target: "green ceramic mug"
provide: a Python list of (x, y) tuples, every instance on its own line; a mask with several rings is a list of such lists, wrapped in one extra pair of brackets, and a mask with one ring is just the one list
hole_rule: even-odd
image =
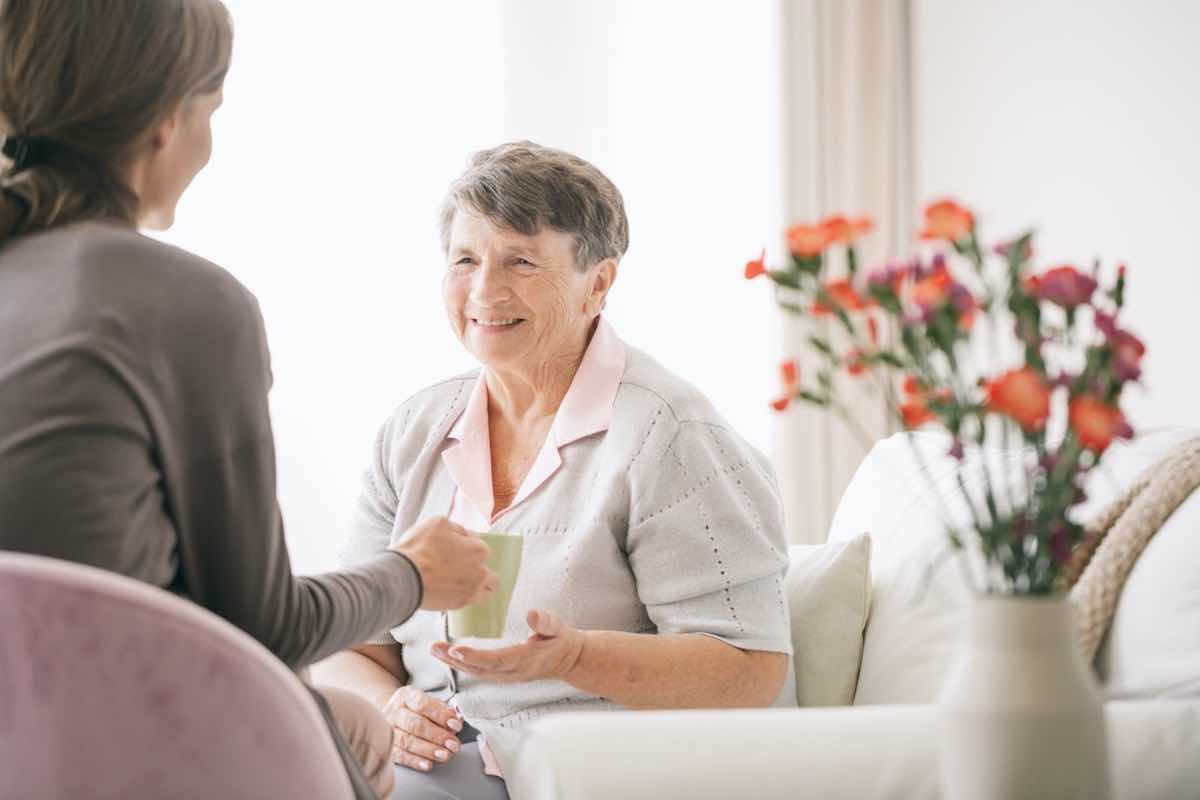
[(495, 532), (479, 534), (489, 548), (488, 567), (499, 576), (499, 586), (493, 595), (485, 601), (448, 612), (449, 634), (452, 639), (469, 638), (498, 638), (503, 635), (510, 602), (520, 569), (523, 545), (523, 540), (521, 536)]

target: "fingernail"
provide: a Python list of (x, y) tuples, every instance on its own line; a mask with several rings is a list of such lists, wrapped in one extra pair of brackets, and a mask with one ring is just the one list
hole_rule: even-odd
[(427, 771), (431, 768), (430, 762), (425, 761), (420, 761), (419, 764), (420, 769)]
[(435, 756), (439, 761), (443, 761), (447, 760), (449, 756), (447, 751), (439, 749), (435, 751)]
[(458, 741), (452, 739), (448, 739), (445, 743), (446, 747), (450, 750), (454, 752), (459, 752), (461, 746)]
[(459, 733), (462, 729), (462, 722), (457, 718), (451, 718), (448, 722), (448, 726), (452, 730)]
[(453, 658), (458, 659), (462, 659), (462, 651), (457, 648), (451, 648), (447, 653)]

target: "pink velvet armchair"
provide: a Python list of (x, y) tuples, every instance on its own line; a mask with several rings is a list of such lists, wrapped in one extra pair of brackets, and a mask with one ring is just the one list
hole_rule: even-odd
[(319, 709), (295, 675), (254, 640), (214, 615), (171, 594), (104, 571), (52, 559), (0, 552), (0, 800), (47, 798), (351, 798), (351, 787)]

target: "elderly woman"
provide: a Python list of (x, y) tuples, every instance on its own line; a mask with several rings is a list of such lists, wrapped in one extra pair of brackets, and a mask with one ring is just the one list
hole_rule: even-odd
[(324, 678), (363, 694), (381, 707), (396, 729), (397, 798), (507, 798), (504, 782), (523, 725), (545, 714), (573, 710), (770, 706), (794, 704), (787, 614), (781, 583), (787, 565), (780, 503), (770, 465), (723, 421), (702, 394), (638, 349), (626, 346), (601, 314), (628, 245), (628, 226), (619, 191), (597, 168), (570, 154), (522, 141), (479, 153), (449, 191), (441, 221), (447, 263), (442, 295), (452, 328), (483, 369), (434, 384), (402, 404), (383, 425), (365, 480), (355, 532), (345, 555), (353, 564), (384, 550), (417, 520), (441, 514), (471, 530), (496, 530), (523, 536), (525, 549), (503, 641), (487, 649), (446, 642), (443, 616), (423, 611), (370, 645), (340, 654), (325, 664)]

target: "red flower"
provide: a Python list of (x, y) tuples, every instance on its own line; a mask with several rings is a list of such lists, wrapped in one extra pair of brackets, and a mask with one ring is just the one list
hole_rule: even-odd
[(1137, 380), (1141, 373), (1140, 362), (1146, 351), (1145, 345), (1135, 335), (1124, 330), (1117, 330), (1108, 341), (1114, 352), (1113, 362), (1114, 370), (1119, 378), (1123, 380)]
[(757, 259), (747, 262), (744, 273), (746, 279), (752, 279), (767, 273), (764, 262), (765, 258), (765, 247)]
[(1046, 272), (1039, 276), (1031, 276), (1026, 279), (1025, 284), (1026, 291), (1035, 298), (1051, 302), (1070, 310), (1089, 302), (1097, 287), (1097, 282), (1091, 277), (1080, 272), (1071, 266), (1060, 266)]
[(811, 258), (821, 255), (831, 242), (828, 232), (823, 227), (801, 224), (797, 224), (790, 227), (786, 233), (789, 249), (793, 255), (799, 258)]
[(792, 397), (789, 395), (784, 395), (772, 401), (770, 405), (775, 410), (780, 412), (786, 410), (790, 404)]
[(924, 228), (920, 235), (923, 240), (944, 240), (955, 242), (969, 234), (974, 226), (974, 218), (972, 213), (951, 200), (945, 200), (931, 204), (924, 211)]
[(869, 232), (873, 229), (875, 223), (867, 216), (849, 219), (842, 215), (834, 215), (824, 220), (820, 226), (825, 232), (830, 242), (838, 242), (848, 244), (852, 243), (856, 238)]
[[(868, 307), (868, 302), (859, 295), (848, 280), (843, 279), (826, 283), (823, 288), (824, 292), (835, 307), (839, 307), (848, 311), (859, 311)], [(812, 305), (811, 313), (817, 316), (832, 314), (832, 309), (819, 300)]]
[(879, 336), (878, 333), (878, 325), (876, 319), (873, 317), (868, 317), (867, 324), (868, 338), (872, 345), (877, 345)]
[(1049, 415), (1051, 391), (1042, 376), (1033, 369), (1027, 367), (1005, 373), (986, 384), (987, 406), (994, 411), (1012, 418), (1028, 431), (1037, 431), (1043, 427)]
[(1088, 395), (1082, 395), (1072, 399), (1069, 406), (1069, 423), (1081, 446), (1097, 453), (1102, 453), (1116, 437), (1129, 438), (1133, 434), (1120, 410), (1107, 404), (1096, 398)]
[(1113, 366), (1115, 374), (1123, 381), (1136, 380), (1141, 374), (1140, 362), (1146, 351), (1145, 345), (1133, 334), (1117, 327), (1115, 317), (1097, 310), (1095, 314), (1095, 326), (1105, 337), (1113, 353)]

